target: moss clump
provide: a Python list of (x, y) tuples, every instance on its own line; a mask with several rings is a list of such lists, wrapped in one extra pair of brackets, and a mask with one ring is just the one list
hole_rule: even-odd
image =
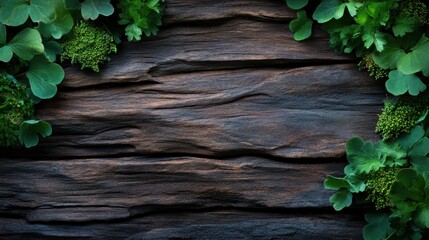
[(78, 63), (81, 65), (81, 69), (86, 68), (91, 68), (94, 72), (99, 72), (99, 65), (106, 60), (108, 60), (108, 54), (113, 52), (116, 53), (117, 49), (112, 35), (104, 28), (91, 25), (88, 21), (80, 21), (73, 29), (70, 34), (66, 36), (64, 41), (62, 41), (63, 52), (61, 55), (61, 61), (70, 59), (72, 64)]
[(366, 187), (365, 192), (367, 195), (366, 201), (367, 200), (371, 202), (374, 203), (377, 210), (385, 208), (390, 205), (390, 190), (393, 183), (395, 182), (397, 173), (398, 173), (399, 169), (393, 168), (380, 168), (377, 172), (372, 172), (368, 175), (368, 179), (366, 182)]
[(420, 117), (426, 112), (428, 108), (429, 98), (427, 93), (423, 93), (416, 97), (408, 96), (402, 96), (395, 99), (389, 99), (385, 101), (384, 106), (378, 120), (376, 127), (376, 132), (381, 133), (383, 140), (386, 140), (398, 137), (400, 134), (409, 132), (413, 126), (415, 126)]
[(383, 69), (375, 63), (371, 55), (369, 54), (365, 54), (367, 55), (364, 55), (360, 62), (358, 64), (359, 70), (364, 70), (368, 71), (370, 76), (375, 78), (376, 80), (380, 79), (384, 79), (388, 77), (389, 70), (385, 69)]
[(20, 124), (34, 115), (34, 104), (29, 94), (25, 85), (19, 83), (15, 83), (10, 80), (4, 75), (0, 75), (0, 147), (16, 147), (20, 146), (19, 135)]
[(399, 14), (397, 15), (406, 19), (415, 19), (421, 25), (423, 25), (427, 24), (427, 20), (428, 10), (426, 4), (418, 0), (403, 0), (399, 2), (399, 5), (397, 10)]

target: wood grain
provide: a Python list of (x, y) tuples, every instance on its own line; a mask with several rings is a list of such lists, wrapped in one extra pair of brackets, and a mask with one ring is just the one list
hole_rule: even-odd
[(303, 42), (294, 41), (288, 27), (295, 14), (280, 0), (173, 0), (167, 2), (165, 21), (159, 35), (137, 43), (124, 43), (99, 74), (83, 71), (74, 66), (66, 66), (66, 78), (56, 97), (39, 105), (37, 116), (53, 124), (54, 134), (34, 149), (0, 149), (0, 239), (318, 239), (361, 239), (362, 215), (353, 211), (340, 216), (331, 209), (328, 199), (332, 192), (323, 189), (323, 181), (328, 173), (341, 177), (344, 164), (344, 143), (351, 137), (358, 135), (367, 140), (379, 139), (373, 129), (385, 95), (383, 83), (374, 81), (366, 73), (357, 71), (354, 57), (337, 54), (329, 48), (328, 36), (316, 27), (312, 38)]

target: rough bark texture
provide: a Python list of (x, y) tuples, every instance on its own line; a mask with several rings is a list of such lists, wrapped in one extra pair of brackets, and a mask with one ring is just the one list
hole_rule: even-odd
[(294, 42), (287, 23), (295, 16), (280, 0), (183, 0), (168, 1), (164, 27), (158, 36), (139, 43), (124, 43), (99, 75), (68, 66), (66, 79), (57, 97), (40, 105), (37, 116), (52, 123), (55, 135), (45, 140), (36, 148), (28, 150), (0, 150), (0, 238), (9, 239), (296, 239), (361, 239), (362, 215), (350, 211), (342, 215), (333, 212), (328, 201), (331, 192), (323, 190), (323, 180), (327, 174), (341, 175), (344, 164), (344, 145), (348, 138), (358, 135), (368, 140), (378, 138), (373, 130), (384, 95), (384, 87), (358, 70), (352, 57), (336, 54), (328, 47), (328, 36), (316, 28), (314, 37), (304, 42)]

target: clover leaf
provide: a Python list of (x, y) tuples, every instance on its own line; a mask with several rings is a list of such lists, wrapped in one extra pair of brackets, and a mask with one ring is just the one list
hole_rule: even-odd
[(11, 26), (18, 26), (24, 24), (29, 16), (33, 22), (37, 23), (40, 22), (44, 22), (46, 23), (50, 21), (55, 9), (55, 5), (49, 1), (45, 0), (9, 0), (5, 1), (0, 9), (0, 22), (6, 25)]
[(57, 1), (56, 5), (55, 14), (54, 13), (55, 18), (51, 22), (47, 23), (40, 23), (39, 27), (39, 31), (46, 37), (50, 37), (51, 36), (56, 39), (59, 39), (64, 35), (71, 31), (72, 28), (74, 24), (73, 18), (69, 11), (68, 11), (64, 2), (60, 0), (55, 0)]
[(291, 22), (289, 26), (290, 30), (294, 33), (294, 39), (297, 41), (301, 41), (310, 37), (311, 36), (313, 21), (307, 17), (306, 12), (303, 10), (297, 12), (297, 19), (296, 19), (292, 21)]
[(343, 16), (345, 8), (345, 3), (344, 5), (342, 0), (323, 0), (320, 4), (316, 9), (313, 14), (313, 19), (317, 20), (320, 23), (325, 23), (329, 21), (334, 18), (337, 19), (341, 18)]
[(63, 50), (61, 44), (60, 44), (57, 42), (53, 41), (43, 42), (45, 48), (45, 52), (44, 53), (47, 58), (50, 62), (55, 62), (56, 60), (57, 55), (62, 53)]
[(390, 226), (389, 218), (389, 214), (381, 213), (373, 213), (371, 214), (367, 214), (365, 215), (365, 219), (368, 223), (363, 229), (363, 236), (365, 240), (377, 240), (388, 239), (388, 235), (389, 237), (395, 231)]
[(20, 127), (19, 134), (19, 138), (22, 144), (23, 144), (28, 148), (33, 147), (37, 145), (39, 141), (39, 136), (46, 137), (51, 135), (52, 133), (52, 128), (47, 122), (39, 120), (27, 120), (22, 123)]
[(352, 193), (345, 189), (341, 189), (332, 195), (329, 199), (330, 203), (333, 204), (334, 209), (337, 211), (339, 211), (346, 207), (349, 207), (352, 203), (353, 196)]
[(31, 90), (36, 97), (43, 99), (47, 99), (51, 98), (56, 94), (57, 90), (57, 85), (63, 81), (64, 77), (64, 72), (63, 68), (59, 65), (55, 63), (51, 63), (44, 55), (39, 55), (31, 59), (29, 69), (26, 75), (29, 80)]
[(304, 7), (308, 4), (308, 0), (286, 0), (287, 4), (288, 7), (294, 10), (298, 10), (303, 8)]
[(422, 71), (425, 76), (429, 76), (429, 61), (427, 61), (427, 57), (429, 52), (429, 39), (424, 34), (422, 36), (415, 46), (411, 48), (411, 51), (407, 53), (399, 59), (398, 64), (398, 69), (405, 74), (411, 74), (416, 73)]
[(386, 81), (385, 85), (388, 92), (396, 96), (401, 95), (407, 92), (411, 95), (416, 96), (421, 92), (422, 92), (426, 89), (426, 85), (421, 81), (419, 77), (414, 74), (405, 74), (402, 72), (398, 70), (394, 70), (389, 73), (389, 77), (388, 81)]
[(110, 0), (85, 0), (81, 5), (81, 10), (82, 16), (85, 20), (89, 19), (93, 20), (98, 19), (99, 15), (108, 16), (112, 15), (114, 11), (114, 7), (110, 4)]
[(342, 188), (349, 189), (351, 188), (351, 183), (346, 180), (342, 178), (339, 178), (328, 175), (327, 178), (324, 183), (324, 187), (327, 189), (332, 190), (338, 190)]
[(15, 36), (12, 39), (9, 43), (4, 46), (0, 48), (0, 61), (6, 62), (10, 61), (14, 53), (19, 57), (25, 60), (29, 60), (33, 58), (33, 56), (44, 52), (44, 48), (40, 34), (36, 29), (26, 28), (20, 32)]

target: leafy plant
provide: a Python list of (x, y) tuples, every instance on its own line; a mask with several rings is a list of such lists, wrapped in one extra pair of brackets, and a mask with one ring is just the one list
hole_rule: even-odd
[(20, 145), (19, 134), (21, 124), (26, 120), (32, 118), (34, 111), (33, 102), (29, 94), (25, 85), (15, 81), (4, 74), (0, 74), (0, 147), (16, 147)]
[(121, 25), (126, 25), (125, 34), (129, 41), (140, 40), (143, 32), (147, 37), (152, 35), (156, 35), (158, 31), (158, 28), (161, 24), (161, 19), (165, 4), (164, 5), (164, 0), (119, 0), (118, 7), (121, 11), (119, 14), (120, 20), (117, 22)]
[[(120, 42), (121, 32), (119, 28), (113, 27), (109, 30), (110, 23), (116, 21), (115, 9), (110, 0), (9, 0), (0, 2), (0, 93), (0, 147), (16, 147), (21, 144), (27, 147), (34, 147), (39, 141), (39, 137), (45, 137), (51, 135), (52, 129), (49, 124), (41, 120), (34, 119), (34, 104), (46, 99), (53, 98), (57, 92), (57, 86), (63, 81), (65, 73), (62, 66), (56, 62), (57, 56), (61, 54), (61, 61), (70, 59), (72, 63), (80, 63), (82, 68), (90, 68), (95, 71), (99, 72), (99, 65), (109, 59), (108, 55), (117, 51), (115, 43)], [(135, 25), (148, 36), (156, 34), (161, 23), (162, 10), (164, 6), (162, 1), (120, 1), (121, 18), (120, 22)], [(142, 38), (134, 34), (133, 40)]]
[[(328, 176), (325, 182), (325, 188), (336, 191), (329, 199), (335, 210), (340, 210), (355, 203), (373, 205), (377, 213), (370, 213), (365, 216), (368, 223), (363, 230), (363, 239), (420, 239), (429, 234), (429, 140), (428, 96), (426, 91), (429, 73), (428, 5), (427, 1), (413, 0), (322, 0), (318, 3), (302, 2), (287, 0), (288, 6), (298, 11), (297, 18), (289, 24), (296, 40), (301, 41), (311, 36), (312, 21), (319, 23), (330, 34), (330, 44), (337, 52), (352, 53), (361, 60), (358, 65), (361, 70), (367, 70), (370, 75), (380, 81), (385, 81), (387, 91), (397, 97), (386, 100), (375, 131), (382, 133), (383, 140), (374, 143), (366, 142), (359, 138), (352, 138), (345, 144), (348, 163), (344, 170), (345, 176), (341, 178)], [(312, 13), (313, 20), (306, 18)]]

